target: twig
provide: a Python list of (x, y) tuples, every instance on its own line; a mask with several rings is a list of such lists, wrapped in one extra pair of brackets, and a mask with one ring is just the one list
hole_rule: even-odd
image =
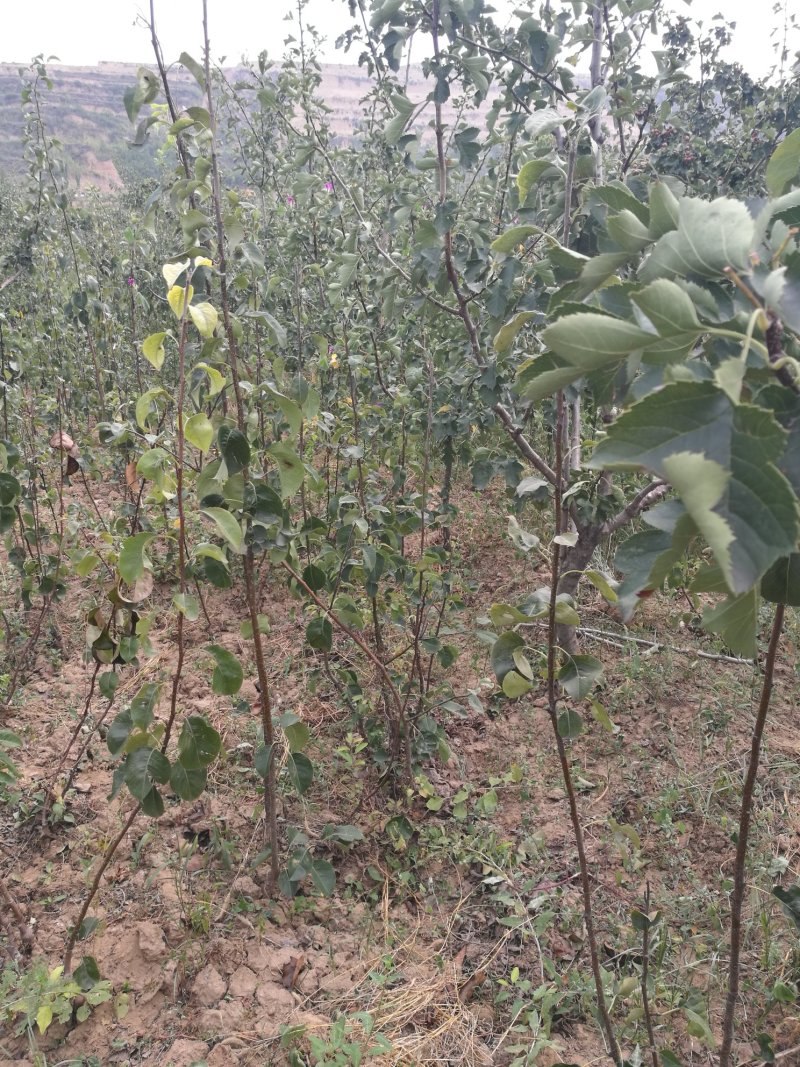
[(739, 990), (743, 903), (746, 881), (745, 870), (749, 832), (753, 808), (754, 792), (760, 759), (762, 739), (771, 698), (778, 647), (784, 621), (785, 605), (780, 603), (776, 607), (768, 649), (760, 700), (752, 736), (750, 758), (742, 794), (734, 870), (734, 883), (731, 901), (730, 936), (730, 957), (728, 973), (728, 990), (723, 1017), (719, 1067), (730, 1067), (735, 1020), (735, 1012)]

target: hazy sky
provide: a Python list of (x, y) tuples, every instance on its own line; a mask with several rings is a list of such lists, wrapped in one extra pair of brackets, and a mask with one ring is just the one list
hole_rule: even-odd
[[(0, 26), (0, 62), (26, 62), (37, 53), (58, 56), (63, 63), (91, 66), (100, 61), (152, 62), (147, 31), (137, 23), (137, 16), (148, 9), (148, 0), (30, 0), (12, 5), (6, 0)], [(292, 32), (292, 23), (285, 21), (286, 13), (294, 7), (291, 0), (208, 0), (213, 58), (225, 57), (236, 62), (244, 53), (253, 59), (264, 48), (272, 58), (280, 59), (285, 37)], [(693, 4), (673, 0), (675, 8), (707, 21), (720, 10), (738, 22), (734, 41), (727, 54), (756, 75), (765, 73), (774, 63), (775, 45), (769, 32), (778, 20), (772, 13), (770, 0), (694, 0)], [(156, 0), (156, 19), (167, 60), (175, 59), (183, 49), (201, 58), (201, 0)], [(333, 62), (356, 62), (357, 49), (347, 54), (334, 48), (335, 39), (350, 23), (346, 0), (309, 0), (306, 19), (329, 39), (321, 58)], [(493, 0), (498, 13), (506, 13), (515, 6), (512, 0)]]

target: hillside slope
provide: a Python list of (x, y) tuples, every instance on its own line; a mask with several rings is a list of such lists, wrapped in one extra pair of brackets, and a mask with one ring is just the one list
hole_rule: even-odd
[[(129, 145), (132, 131), (123, 104), (123, 92), (135, 82), (136, 64), (102, 63), (96, 67), (53, 65), (47, 69), (53, 83), (52, 91), (44, 93), (45, 119), (49, 132), (63, 142), (78, 185), (95, 185), (103, 191), (108, 191), (139, 175), (152, 173), (155, 148), (151, 143), (143, 149), (132, 150)], [(331, 128), (342, 137), (348, 138), (361, 111), (359, 102), (370, 89), (370, 80), (357, 65), (329, 65), (322, 66), (322, 83), (319, 94), (331, 111)], [(23, 112), (20, 100), (19, 66), (13, 64), (0, 64), (0, 175), (14, 176), (24, 170), (22, 135)], [(184, 107), (199, 103), (199, 90), (192, 76), (176, 65), (169, 73), (175, 99)], [(408, 93), (413, 100), (422, 100), (430, 90), (419, 67), (410, 67)]]

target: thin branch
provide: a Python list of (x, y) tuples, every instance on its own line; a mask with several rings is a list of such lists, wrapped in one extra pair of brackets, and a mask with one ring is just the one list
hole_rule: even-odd
[(636, 494), (628, 504), (618, 513), (604, 523), (601, 529), (601, 536), (608, 536), (627, 524), (638, 515), (652, 506), (664, 497), (670, 489), (669, 484), (659, 480), (650, 483)]
[(734, 869), (734, 882), (731, 900), (730, 933), (730, 955), (728, 973), (728, 988), (722, 1025), (722, 1038), (719, 1061), (719, 1067), (730, 1067), (735, 1024), (735, 1014), (739, 992), (743, 902), (746, 884), (746, 863), (749, 832), (753, 811), (755, 787), (760, 759), (762, 741), (773, 688), (776, 658), (783, 625), (785, 609), (784, 604), (777, 604), (775, 611), (764, 671), (760, 700), (751, 742), (750, 758), (742, 793)]

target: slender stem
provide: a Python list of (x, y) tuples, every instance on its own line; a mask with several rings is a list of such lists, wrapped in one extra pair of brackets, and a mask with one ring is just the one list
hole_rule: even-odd
[(598, 1013), (616, 1067), (622, 1067), (621, 1053), (613, 1028), (605, 996), (593, 917), (590, 878), (583, 833), (571, 769), (565, 743), (559, 731), (557, 684), (557, 633), (556, 610), (560, 568), (560, 546), (557, 536), (562, 532), (564, 515), (562, 507), (561, 480), (564, 462), (563, 447), (563, 431), (565, 423), (565, 405), (563, 392), (559, 392), (557, 400), (557, 421), (555, 437), (555, 466), (558, 477), (555, 488), (554, 506), (556, 537), (553, 543), (550, 600), (548, 619), (547, 684), (548, 711), (556, 743), (562, 775), (568, 798), (572, 830), (577, 850), (583, 901), (584, 920), (596, 993)]
[[(210, 152), (211, 156), (212, 198), (215, 219), (222, 313), (229, 354), (237, 414), (237, 427), (241, 433), (246, 434), (244, 407), (239, 371), (239, 349), (234, 332), (228, 294), (224, 228), (222, 214), (220, 176), (214, 136), (215, 124), (215, 112), (211, 76), (207, 0), (203, 0), (203, 20), (206, 93), (212, 135)], [(244, 558), (244, 573), (246, 594), (252, 630), (252, 638), (259, 685), (258, 689), (262, 730), (265, 747), (271, 752), (274, 739), (271, 706), (271, 692), (258, 617), (258, 607), (252, 546), (247, 546)], [(279, 862), (276, 795), (275, 760), (270, 758), (264, 787), (265, 821), (270, 850), (270, 875), (273, 886), (278, 882)], [(246, 484), (249, 480), (249, 467), (242, 472)]]
[(646, 886), (644, 900), (644, 909), (645, 921), (642, 933), (642, 972), (641, 985), (643, 1010), (650, 1048), (653, 1067), (659, 1067), (659, 1059), (656, 1044), (648, 991), (650, 940), (650, 885), (648, 880)]
[(731, 901), (730, 936), (730, 955), (728, 973), (728, 988), (722, 1026), (722, 1041), (720, 1050), (719, 1067), (730, 1067), (735, 1020), (735, 1012), (739, 991), (743, 904), (746, 882), (746, 861), (749, 833), (752, 816), (754, 793), (760, 759), (762, 740), (773, 688), (776, 657), (784, 620), (785, 606), (778, 603), (775, 611), (764, 671), (760, 700), (751, 742), (750, 758), (742, 794), (734, 869), (734, 882)]
[(133, 808), (118, 834), (107, 847), (85, 899), (83, 905), (72, 929), (66, 946), (64, 958), (64, 969), (66, 973), (70, 972), (73, 951), (82, 925), (94, 897), (98, 889), (102, 877), (118, 847), (127, 833), (141, 809), (141, 804), (137, 803)]

